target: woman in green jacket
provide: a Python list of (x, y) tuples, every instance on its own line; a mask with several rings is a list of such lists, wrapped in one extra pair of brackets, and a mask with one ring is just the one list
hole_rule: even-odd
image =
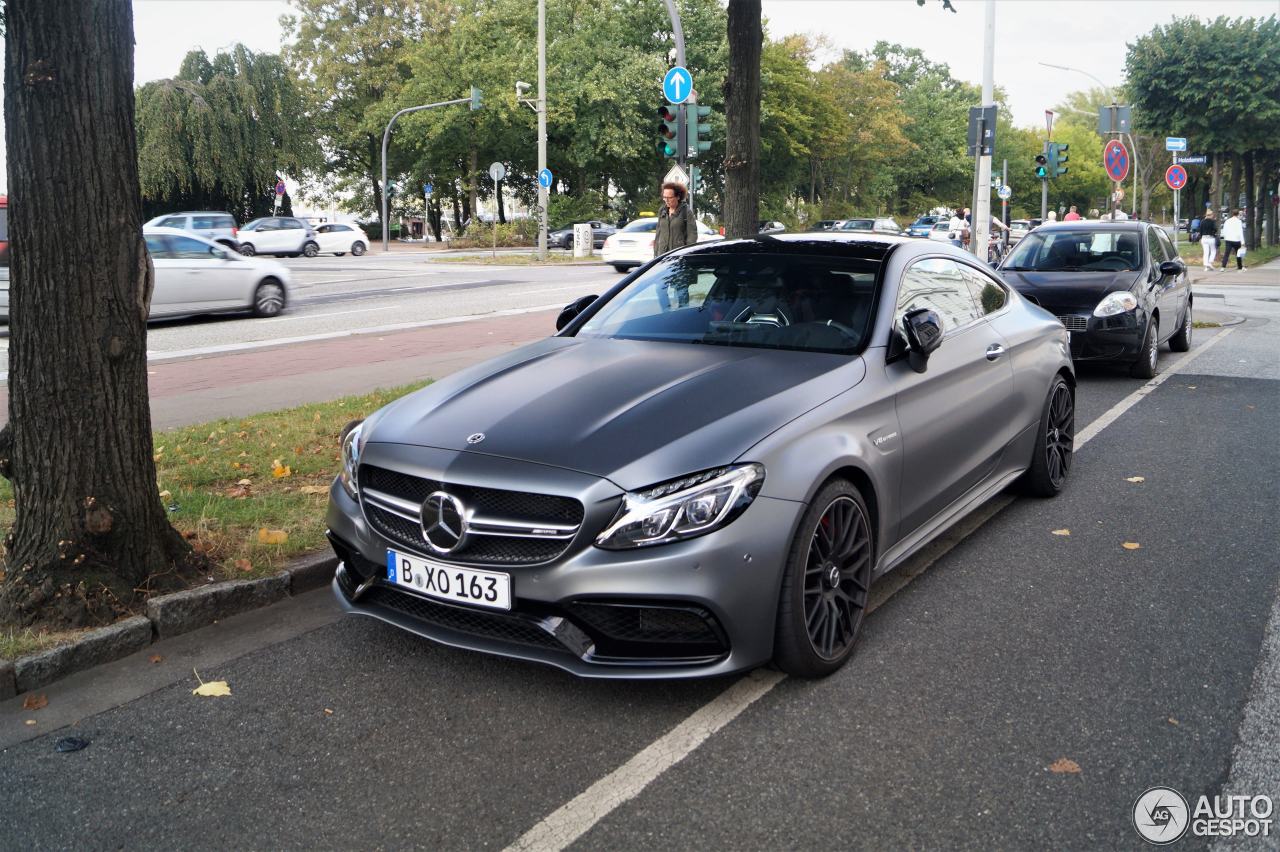
[(683, 185), (667, 181), (662, 187), (663, 207), (659, 213), (656, 231), (655, 256), (659, 256), (680, 247), (696, 244), (698, 240), (697, 227), (693, 212), (686, 202), (687, 192)]

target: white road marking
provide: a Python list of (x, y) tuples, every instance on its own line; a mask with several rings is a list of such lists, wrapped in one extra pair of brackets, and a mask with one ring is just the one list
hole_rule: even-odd
[(290, 321), (305, 320), (337, 316), (346, 316), (352, 314), (402, 309), (402, 305), (389, 305), (383, 307), (360, 309), (318, 314), (303, 314), (295, 316), (279, 317), (257, 321), (257, 325)]
[[(609, 774), (535, 825), (508, 847), (506, 852), (529, 850), (557, 852), (571, 845), (619, 806), (639, 795), (648, 785), (692, 753), (710, 737), (785, 679), (786, 675), (769, 669), (757, 669), (739, 680)], [(895, 578), (887, 594), (873, 595), (868, 607), (868, 615), (918, 576), (956, 544), (1014, 500), (1000, 496), (984, 505), (923, 551), (927, 564), (906, 564), (884, 579)], [(1075, 439), (1076, 451), (1165, 381), (1184, 370), (1196, 357), (1213, 347), (1234, 329), (1226, 329), (1192, 352), (1186, 354), (1080, 431)]]

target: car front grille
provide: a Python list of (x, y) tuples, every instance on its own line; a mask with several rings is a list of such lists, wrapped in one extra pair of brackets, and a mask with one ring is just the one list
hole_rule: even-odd
[[(398, 544), (441, 561), (474, 564), (520, 565), (541, 563), (556, 559), (567, 550), (583, 520), (584, 512), (581, 502), (569, 497), (463, 485), (418, 477), (366, 464), (359, 469), (358, 479), (364, 511), (369, 523), (383, 536)], [(435, 491), (443, 491), (458, 498), (472, 514), (471, 530), (464, 545), (451, 553), (440, 554), (426, 547), (417, 508)]]
[(472, 635), (521, 645), (565, 651), (565, 646), (547, 632), (525, 618), (506, 614), (448, 605), (431, 601), (413, 594), (378, 586), (370, 589), (361, 597), (361, 601), (400, 612), (426, 623)]
[(1067, 330), (1074, 332), (1083, 332), (1087, 330), (1088, 324), (1088, 317), (1076, 315), (1066, 315), (1057, 317)]

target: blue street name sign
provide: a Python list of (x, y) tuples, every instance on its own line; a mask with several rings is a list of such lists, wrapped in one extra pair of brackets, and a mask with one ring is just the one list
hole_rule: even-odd
[(1187, 142), (1186, 138), (1180, 137), (1166, 137), (1166, 150), (1171, 151), (1187, 151)]
[(675, 66), (668, 71), (663, 80), (663, 93), (669, 103), (676, 104), (684, 103), (692, 93), (693, 83), (690, 72), (682, 66)]
[(538, 182), (541, 187), (550, 189), (553, 181), (553, 176), (550, 169), (544, 168), (539, 173), (538, 178)]
[(434, 188), (432, 183), (425, 183), (423, 188), (424, 192), (424, 195), (429, 196), (433, 194), (433, 190)]
[(1207, 155), (1193, 155), (1191, 156), (1184, 156), (1176, 157), (1176, 163), (1181, 165), (1186, 164), (1207, 164)]

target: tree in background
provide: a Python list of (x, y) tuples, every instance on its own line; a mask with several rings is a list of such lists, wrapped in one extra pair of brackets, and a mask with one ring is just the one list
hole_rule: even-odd
[(725, 235), (730, 238), (754, 236), (758, 230), (759, 210), (761, 132), (760, 121), (761, 63), (763, 36), (760, 0), (729, 0), (727, 28), (728, 36), (728, 72), (723, 86), (725, 103), (726, 133), (724, 215)]
[[(14, 483), (16, 524), (5, 540), (5, 562), (0, 587), (0, 626), (80, 627), (109, 622), (151, 577), (171, 573), (191, 555), (185, 541), (169, 524), (156, 487), (146, 371), (146, 324), (154, 276), (143, 239), (134, 118), (132, 9), (129, 0), (7, 0), (5, 42), (5, 111), (11, 240), (9, 423), (0, 434), (0, 472)], [(70, 239), (64, 228), (68, 210), (75, 211), (76, 231)]]
[[(1258, 245), (1260, 213), (1268, 205), (1267, 188), (1275, 186), (1280, 173), (1280, 150), (1276, 130), (1280, 125), (1280, 27), (1280, 19), (1273, 15), (1265, 19), (1220, 17), (1209, 23), (1188, 17), (1157, 27), (1131, 44), (1126, 59), (1127, 86), (1150, 129), (1169, 135), (1185, 136), (1197, 151), (1230, 156), (1243, 171), (1245, 193), (1252, 213), (1247, 224), (1246, 241), (1251, 248)], [(1229, 197), (1227, 206), (1236, 207), (1237, 198)], [(1221, 204), (1215, 187), (1213, 206)]]
[(320, 165), (320, 150), (306, 118), (303, 100), (292, 73), (276, 54), (256, 54), (239, 45), (210, 59), (202, 50), (189, 52), (175, 78), (145, 83), (136, 92), (138, 168), (144, 202), (144, 217), (180, 209), (228, 210), (242, 222), (271, 212), (276, 181), (283, 175), (298, 177)]

